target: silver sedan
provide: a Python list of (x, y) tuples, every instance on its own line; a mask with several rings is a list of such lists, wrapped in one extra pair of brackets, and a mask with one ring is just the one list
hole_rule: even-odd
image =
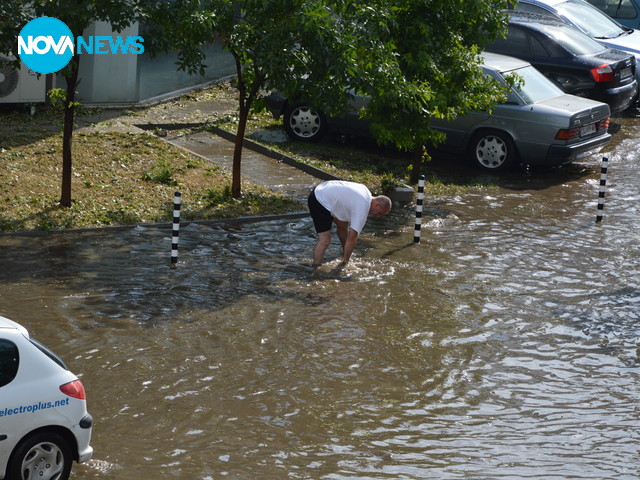
[[(612, 138), (608, 132), (610, 110), (607, 104), (567, 94), (557, 87), (527, 62), (510, 57), (488, 53), (483, 53), (483, 72), (506, 86), (508, 76), (516, 74), (519, 78), (518, 86), (509, 90), (506, 102), (498, 105), (490, 112), (473, 112), (448, 122), (436, 119), (432, 119), (432, 126), (446, 134), (446, 139), (440, 149), (466, 156), (476, 165), (485, 170), (498, 171), (515, 165), (548, 166), (559, 166), (598, 152)], [(288, 100), (276, 91), (266, 97), (267, 104), (275, 118), (284, 117), (284, 127), (291, 138), (303, 141), (318, 141), (328, 130), (345, 134), (370, 135), (368, 122), (359, 118), (359, 107), (367, 103), (361, 97), (350, 115), (344, 118), (327, 118), (321, 111), (311, 108), (309, 102)]]

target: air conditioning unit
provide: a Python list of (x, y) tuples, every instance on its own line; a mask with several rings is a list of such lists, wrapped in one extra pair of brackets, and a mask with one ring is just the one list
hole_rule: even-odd
[[(45, 101), (46, 89), (46, 76), (41, 74), (39, 78), (37, 73), (29, 69), (22, 63), (19, 69), (9, 65), (5, 64), (0, 66), (0, 103), (37, 103)], [(4, 55), (0, 55), (0, 61), (10, 61), (13, 59)]]

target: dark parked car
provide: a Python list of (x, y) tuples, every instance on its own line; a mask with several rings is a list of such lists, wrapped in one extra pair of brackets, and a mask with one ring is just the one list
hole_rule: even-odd
[[(492, 112), (472, 112), (449, 122), (434, 118), (430, 124), (447, 135), (442, 150), (468, 156), (475, 165), (485, 170), (496, 171), (517, 164), (559, 166), (596, 152), (610, 141), (611, 136), (608, 132), (610, 110), (608, 104), (566, 94), (526, 61), (493, 53), (483, 53), (483, 72), (506, 86), (506, 78), (514, 74), (523, 81), (518, 86), (509, 90), (506, 103), (495, 106)], [(303, 141), (318, 141), (328, 130), (349, 134), (370, 134), (368, 123), (359, 117), (359, 106), (366, 104), (366, 97), (355, 97), (351, 115), (345, 118), (328, 118), (322, 112), (311, 107), (309, 102), (287, 99), (275, 91), (264, 98), (275, 118), (284, 117), (284, 128), (292, 138)]]
[[(605, 46), (632, 54), (636, 57), (636, 61), (640, 64), (640, 31), (625, 27), (589, 3), (582, 0), (519, 0), (515, 7), (516, 11), (538, 14), (562, 21), (576, 28)], [(640, 84), (640, 70), (636, 70), (636, 79)]]
[(510, 16), (506, 39), (499, 39), (486, 46), (487, 51), (518, 57), (529, 62), (568, 93), (604, 102), (610, 106), (612, 113), (623, 111), (633, 104), (638, 91), (638, 85), (635, 79), (636, 60), (634, 56), (627, 53), (605, 47), (580, 31), (562, 22), (536, 15), (524, 14), (514, 14)]

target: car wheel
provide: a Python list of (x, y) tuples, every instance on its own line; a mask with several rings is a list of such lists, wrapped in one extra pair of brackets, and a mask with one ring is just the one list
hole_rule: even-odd
[(470, 146), (470, 158), (475, 165), (485, 170), (496, 171), (507, 169), (514, 164), (517, 157), (517, 153), (515, 145), (510, 136), (503, 132), (487, 130), (479, 133), (474, 136)]
[(66, 440), (58, 434), (43, 432), (26, 438), (15, 450), (10, 462), (8, 472), (8, 478), (15, 480), (68, 480), (73, 460), (70, 446)]
[(284, 127), (288, 135), (293, 139), (308, 142), (318, 141), (325, 134), (327, 127), (326, 117), (321, 112), (311, 108), (306, 104), (302, 103), (298, 103), (287, 109), (284, 115)]

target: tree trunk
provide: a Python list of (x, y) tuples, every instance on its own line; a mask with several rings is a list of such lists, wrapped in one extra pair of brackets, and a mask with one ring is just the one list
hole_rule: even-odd
[(241, 197), (241, 163), (243, 143), (248, 119), (249, 110), (246, 106), (240, 107), (238, 126), (236, 136), (232, 169), (232, 196), (237, 199)]
[(75, 106), (75, 93), (77, 85), (79, 68), (79, 55), (75, 55), (72, 61), (72, 66), (70, 76), (66, 77), (67, 87), (64, 114), (63, 139), (63, 156), (62, 179), (60, 206), (69, 208), (72, 204), (71, 188), (72, 174), (72, 141), (74, 124)]

